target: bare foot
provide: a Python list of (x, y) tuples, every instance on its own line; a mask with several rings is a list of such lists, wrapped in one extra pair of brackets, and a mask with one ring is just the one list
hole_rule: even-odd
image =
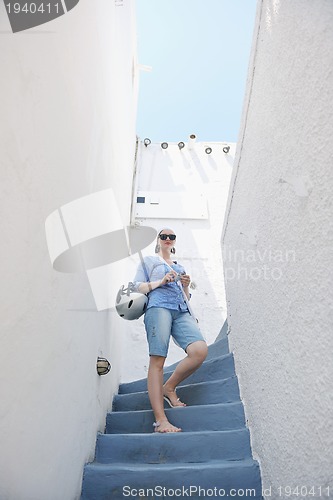
[(163, 395), (171, 407), (183, 407), (187, 405), (181, 401), (180, 400), (177, 396), (176, 392), (173, 388), (173, 390), (168, 390), (167, 387), (166, 388), (164, 384), (163, 389)]
[(182, 430), (183, 429), (174, 426), (167, 420), (161, 420), (163, 421), (159, 421), (153, 424), (155, 429), (155, 432), (163, 433), (176, 432), (181, 432)]

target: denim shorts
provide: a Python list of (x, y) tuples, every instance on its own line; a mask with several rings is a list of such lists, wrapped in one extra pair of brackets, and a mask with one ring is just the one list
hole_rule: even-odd
[(185, 351), (189, 344), (198, 341), (205, 341), (198, 327), (195, 319), (190, 315), (188, 311), (180, 311), (156, 307), (149, 307), (145, 314), (144, 320), (149, 348), (149, 355), (155, 355), (167, 357), (168, 349), (171, 335), (179, 346)]

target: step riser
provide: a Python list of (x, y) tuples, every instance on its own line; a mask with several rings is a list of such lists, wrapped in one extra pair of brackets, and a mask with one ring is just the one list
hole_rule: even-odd
[[(180, 386), (190, 384), (204, 382), (215, 381), (218, 379), (223, 379), (235, 376), (235, 369), (233, 355), (228, 353), (225, 358), (217, 359), (206, 362), (206, 365), (202, 365), (199, 369), (181, 383)], [(167, 375), (166, 380), (171, 376), (172, 372)]]
[(230, 352), (229, 349), (228, 337), (223, 337), (225, 338), (221, 338), (217, 343), (211, 344), (208, 348), (208, 353), (206, 358), (206, 362), (207, 361), (225, 354), (227, 354)]
[[(167, 470), (158, 470), (159, 466), (151, 467), (139, 471), (129, 467), (121, 469), (113, 470), (111, 466), (86, 466), (84, 475), (82, 500), (114, 500), (126, 498), (123, 494), (135, 490), (150, 489), (151, 494), (155, 491), (156, 498), (162, 498), (156, 494), (164, 488), (168, 491), (184, 491), (198, 493), (200, 487), (202, 492), (217, 489), (225, 490), (227, 498), (237, 498), (230, 495), (231, 490), (254, 490), (253, 494), (247, 498), (261, 498), (261, 484), (258, 464), (254, 461), (249, 465), (245, 464), (241, 466), (236, 465), (222, 466), (203, 465), (200, 469), (196, 468), (192, 469), (180, 466)], [(138, 497), (138, 492), (132, 498)], [(181, 498), (187, 498), (185, 493)], [(245, 498), (244, 493), (239, 498)], [(208, 493), (207, 498), (213, 496)], [(153, 494), (147, 498), (154, 498)], [(204, 495), (198, 498), (205, 498)]]
[[(208, 430), (210, 431), (219, 430), (229, 430), (242, 428), (245, 424), (244, 411), (242, 403), (234, 403), (185, 407), (166, 410), (166, 414), (171, 423), (183, 429), (184, 432)], [(152, 411), (144, 410), (146, 411), (126, 412), (113, 412), (107, 415), (106, 426), (106, 432), (118, 434), (137, 433), (151, 433), (153, 429), (154, 416)]]
[(182, 433), (163, 435), (159, 434), (133, 435), (128, 434), (124, 435), (99, 435), (97, 443), (95, 460), (100, 463), (148, 463), (173, 463), (206, 462), (210, 460), (239, 460), (251, 458), (249, 431), (246, 429), (235, 431), (220, 431), (196, 433)]
[[(193, 374), (182, 382), (179, 386), (195, 383), (214, 381), (218, 379), (225, 379), (235, 375), (234, 359), (231, 353), (220, 358), (204, 362), (202, 366)], [(123, 384), (120, 385), (119, 390), (119, 394), (125, 394), (137, 392), (143, 392), (147, 390), (147, 379), (142, 379), (137, 381)], [(164, 382), (170, 377), (173, 372), (173, 370), (164, 373)]]
[[(224, 380), (187, 386), (180, 386), (177, 390), (177, 394), (180, 399), (189, 406), (196, 405), (214, 404), (221, 403), (231, 402), (239, 400), (239, 390), (237, 378), (235, 377)], [(130, 411), (151, 409), (150, 401), (147, 392), (139, 392), (141, 393), (124, 394), (115, 396), (113, 402), (113, 411)], [(165, 408), (169, 407), (168, 403), (165, 402)]]
[[(206, 361), (225, 355), (229, 353), (229, 347), (228, 338), (229, 337), (225, 336), (224, 337), (219, 340), (219, 341), (208, 346), (208, 353), (205, 361)], [(174, 370), (179, 362), (179, 361), (169, 366), (165, 367), (165, 371), (167, 371)]]

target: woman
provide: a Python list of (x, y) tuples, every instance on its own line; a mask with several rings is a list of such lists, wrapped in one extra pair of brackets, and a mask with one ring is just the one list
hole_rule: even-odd
[[(147, 294), (149, 298), (144, 320), (149, 348), (150, 360), (148, 374), (148, 393), (156, 421), (154, 424), (155, 432), (180, 432), (180, 428), (176, 427), (169, 422), (164, 411), (164, 399), (172, 407), (182, 407), (186, 405), (177, 398), (176, 386), (200, 367), (207, 355), (207, 346), (194, 318), (190, 314), (182, 290), (185, 292), (187, 299), (190, 299), (189, 287), (190, 279), (182, 266), (172, 259), (175, 249), (176, 234), (170, 229), (162, 229), (157, 236), (157, 242), (155, 250), (155, 256), (146, 257), (138, 269), (134, 282), (136, 290), (142, 293)], [(163, 369), (168, 349), (171, 334), (178, 345), (183, 348), (187, 355), (177, 366), (170, 378), (163, 384)]]

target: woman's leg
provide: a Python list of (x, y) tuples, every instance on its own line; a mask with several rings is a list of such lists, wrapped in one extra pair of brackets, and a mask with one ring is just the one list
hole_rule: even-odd
[(174, 426), (167, 419), (164, 408), (163, 391), (163, 368), (165, 360), (165, 357), (161, 356), (151, 355), (148, 373), (148, 391), (149, 397), (156, 421), (158, 425), (155, 429), (158, 432), (178, 432), (182, 430)]
[(166, 382), (163, 387), (164, 394), (168, 396), (171, 400), (172, 404), (176, 403), (177, 397), (175, 390), (177, 385), (197, 370), (201, 365), (205, 359), (207, 355), (208, 350), (206, 342), (200, 340), (192, 343), (186, 348), (187, 357), (182, 360), (177, 366), (174, 372)]

